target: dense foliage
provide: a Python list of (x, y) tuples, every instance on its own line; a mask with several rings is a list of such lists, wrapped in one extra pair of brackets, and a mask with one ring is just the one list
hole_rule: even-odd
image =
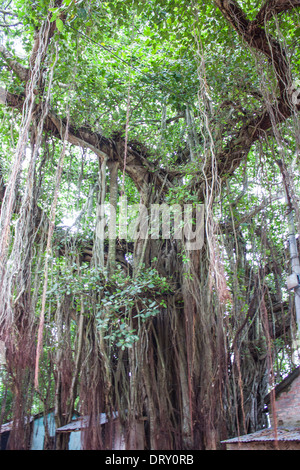
[[(290, 254), (291, 236), (299, 232), (299, 109), (300, 105), (299, 0), (188, 2), (184, 0), (144, 1), (5, 0), (0, 11), (0, 127), (0, 190), (1, 208), (0, 231), (0, 338), (6, 346), (6, 362), (1, 369), (0, 385), (1, 421), (20, 418), (38, 411), (54, 408), (58, 427), (71, 420), (74, 410), (92, 417), (117, 410), (125, 427), (128, 448), (165, 449), (218, 449), (222, 439), (266, 427), (264, 399), (269, 390), (297, 365), (297, 290), (287, 290), (286, 277), (297, 268)], [(171, 216), (170, 236), (142, 236), (144, 218), (136, 218), (141, 206), (147, 211), (154, 205), (204, 207), (204, 241), (196, 250), (188, 248), (187, 240), (176, 237), (175, 216)], [(111, 438), (92, 425), (84, 435), (84, 449), (110, 448)], [(27, 436), (16, 424), (10, 448), (25, 448)], [(68, 448), (64, 435), (57, 439), (58, 448)], [(126, 238), (115, 228), (128, 227)], [(128, 210), (124, 218), (122, 202), (126, 201)], [(118, 236), (101, 236), (104, 224), (106, 233)]]

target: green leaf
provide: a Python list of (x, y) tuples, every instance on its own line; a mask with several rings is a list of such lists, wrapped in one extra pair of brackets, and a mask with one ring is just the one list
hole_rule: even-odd
[(147, 27), (144, 28), (144, 35), (148, 37), (151, 36), (152, 32), (151, 28), (147, 26)]
[(62, 32), (64, 28), (64, 25), (63, 21), (59, 18), (57, 19), (56, 20), (56, 26), (59, 31)]

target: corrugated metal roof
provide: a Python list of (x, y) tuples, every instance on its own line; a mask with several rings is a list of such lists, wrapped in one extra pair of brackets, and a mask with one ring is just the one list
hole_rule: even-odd
[[(66, 432), (79, 431), (84, 428), (88, 427), (90, 422), (88, 416), (84, 416), (80, 418), (72, 421), (66, 425), (56, 429), (59, 432)], [(108, 415), (105, 413), (101, 413), (99, 416), (99, 424), (101, 425), (106, 423), (110, 420), (109, 419)], [(113, 419), (117, 418), (118, 414), (119, 413), (115, 412), (111, 415)]]
[[(13, 421), (10, 421), (10, 422), (3, 424), (0, 427), (0, 434), (5, 433), (3, 432), (11, 431), (11, 430), (13, 426)], [(29, 423), (36, 419), (41, 417), (44, 416), (44, 411), (42, 411), (38, 413), (30, 417)], [(53, 412), (54, 412), (54, 408), (50, 408), (47, 412), (47, 416), (48, 415)], [(28, 417), (26, 417), (24, 421), (24, 422), (28, 422)], [(73, 413), (76, 414), (78, 417), (78, 413), (76, 412)]]
[[(13, 421), (11, 421), (7, 423), (1, 425), (0, 430), (0, 434), (4, 433), (5, 432), (11, 431), (13, 427)], [(32, 422), (35, 418), (31, 416), (29, 420), (29, 422)], [(24, 421), (24, 424), (28, 422), (28, 418), (27, 417)]]
[[(240, 443), (252, 442), (275, 441), (276, 437), (275, 434), (275, 430), (272, 428), (267, 428), (253, 433), (233, 438), (228, 440), (222, 441), (222, 443), (235, 443), (242, 442)], [(278, 427), (277, 432), (277, 441), (300, 441), (300, 427)]]

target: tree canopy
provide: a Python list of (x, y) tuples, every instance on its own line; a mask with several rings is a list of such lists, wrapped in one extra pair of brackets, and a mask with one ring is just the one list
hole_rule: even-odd
[[(180, 0), (126, 1), (42, 0), (3, 0), (0, 10), (0, 204), (0, 338), (6, 353), (0, 379), (1, 421), (14, 419), (9, 448), (27, 448), (28, 435), (21, 423), (29, 414), (54, 407), (57, 428), (71, 421), (75, 409), (95, 424), (100, 413), (117, 411), (125, 430), (127, 449), (219, 449), (223, 439), (266, 427), (265, 396), (282, 377), (298, 365), (299, 287), (286, 288), (289, 274), (300, 274), (297, 237), (300, 228), (299, 199), (299, 111), (300, 105), (299, 0), (219, 0), (199, 2)], [(102, 433), (99, 425), (90, 425), (83, 434), (83, 449), (111, 449), (112, 432)], [(57, 448), (67, 449), (66, 435), (57, 436)]]

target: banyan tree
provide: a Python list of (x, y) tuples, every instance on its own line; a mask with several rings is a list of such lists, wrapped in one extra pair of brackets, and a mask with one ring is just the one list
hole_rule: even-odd
[[(117, 413), (124, 427), (127, 449), (219, 449), (223, 439), (255, 431), (267, 425), (263, 400), (275, 383), (297, 364), (298, 286), (287, 289), (286, 278), (299, 267), (297, 239), (300, 223), (298, 202), (299, 184), (299, 12), (300, 0), (188, 2), (184, 0), (142, 1), (4, 0), (0, 13), (1, 120), (0, 181), (0, 339), (6, 353), (0, 379), (1, 423), (13, 419), (9, 449), (26, 449), (28, 426), (24, 425), (33, 411), (54, 409), (57, 428), (70, 422), (75, 410), (90, 420), (81, 442), (84, 449), (111, 449), (112, 432), (100, 432), (99, 413)], [(56, 449), (68, 449), (67, 435), (57, 434)]]

